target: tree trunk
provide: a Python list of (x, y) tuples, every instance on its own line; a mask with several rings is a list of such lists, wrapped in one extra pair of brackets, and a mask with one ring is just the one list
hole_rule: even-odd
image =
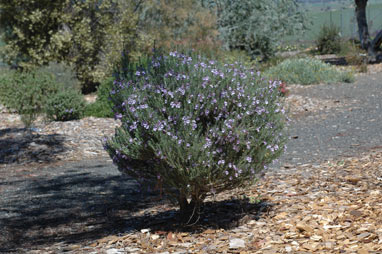
[(382, 43), (382, 30), (380, 30), (377, 34), (376, 36), (371, 43), (370, 47), (374, 54), (378, 50)]
[(366, 15), (366, 11), (367, 1), (369, 0), (355, 0), (356, 8), (355, 10), (356, 14), (357, 21), (358, 27), (359, 37), (361, 44), (362, 48), (366, 50), (369, 49), (370, 43), (370, 39)]

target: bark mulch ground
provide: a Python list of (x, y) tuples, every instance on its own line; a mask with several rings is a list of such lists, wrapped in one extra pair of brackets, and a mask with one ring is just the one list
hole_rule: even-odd
[(0, 168), (0, 253), (230, 253), (382, 253), (382, 147), (382, 113), (382, 74), (360, 76), (355, 84), (321, 85), (298, 89), (294, 92), (301, 96), (328, 101), (347, 101), (342, 106), (325, 108), (317, 112), (309, 110), (293, 118), (290, 129), (291, 138), (288, 151), (279, 162), (261, 176), (259, 182), (248, 189), (219, 194), (206, 200), (198, 226), (179, 226), (176, 207), (169, 203), (155, 191), (141, 190), (137, 184), (126, 176), (122, 176), (105, 156), (79, 162), (56, 162), (46, 161), (34, 164), (7, 163)]

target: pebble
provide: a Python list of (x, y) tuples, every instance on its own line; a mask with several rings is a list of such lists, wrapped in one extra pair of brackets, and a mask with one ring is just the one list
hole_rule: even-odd
[(114, 248), (106, 250), (106, 254), (122, 254), (126, 252), (122, 249), (117, 249)]
[(229, 249), (234, 249), (245, 248), (245, 241), (241, 239), (237, 238), (234, 238), (230, 240), (229, 245)]

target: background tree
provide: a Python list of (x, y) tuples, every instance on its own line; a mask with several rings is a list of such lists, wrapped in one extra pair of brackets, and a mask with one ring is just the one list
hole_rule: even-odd
[(252, 57), (260, 56), (265, 60), (272, 56), (276, 51), (277, 46), (283, 43), (281, 39), (288, 35), (297, 34), (303, 31), (305, 27), (304, 17), (303, 13), (299, 11), (297, 2), (293, 0), (244, 0), (240, 1), (228, 0), (214, 0), (209, 2), (209, 6), (215, 10), (218, 18), (218, 29), (220, 34), (220, 38), (224, 43), (225, 49), (239, 49), (244, 50)]
[(210, 9), (206, 8), (202, 5), (200, 0), (177, 0), (173, 1), (163, 0), (147, 0), (139, 7), (139, 26), (151, 39), (155, 41), (157, 47), (161, 47), (169, 49), (177, 45), (197, 49), (207, 50), (217, 46), (217, 37), (218, 33), (216, 25), (216, 16)]
[(66, 23), (71, 19), (68, 15), (63, 13), (68, 4), (69, 0), (59, 0), (55, 1), (45, 0), (38, 1), (18, 0), (11, 1), (1, 0), (0, 5), (1, 12), (0, 19), (2, 30), (2, 38), (6, 44), (3, 49), (2, 54), (3, 59), (8, 63), (13, 66), (24, 69), (28, 69), (34, 66), (38, 66), (46, 64), (54, 60), (62, 60), (68, 53), (71, 37), (63, 26)]
[(377, 34), (375, 38), (371, 41), (368, 28), (366, 13), (366, 9), (368, 0), (355, 0), (355, 9), (358, 27), (359, 37), (361, 43), (361, 47), (366, 50), (367, 50), (370, 56), (374, 57), (376, 56), (376, 52), (381, 44), (382, 42), (382, 30)]
[(3, 59), (9, 64), (23, 70), (27, 70), (47, 64), (52, 61), (63, 62), (72, 65), (81, 84), (83, 93), (95, 91), (96, 87), (111, 71), (111, 64), (123, 49), (128, 49), (133, 56), (144, 40), (142, 35), (137, 28), (138, 22), (138, 15), (135, 11), (137, 7), (135, 1), (123, 0), (86, 0), (82, 1), (78, 0), (71, 1), (67, 0), (52, 1), (48, 0), (35, 1), (25, 0), (0, 0), (1, 15), (0, 20), (3, 30), (3, 39), (6, 44), (2, 52)]

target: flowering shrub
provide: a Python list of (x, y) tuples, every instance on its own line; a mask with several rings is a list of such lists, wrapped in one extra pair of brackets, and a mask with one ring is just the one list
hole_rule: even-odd
[(263, 80), (259, 73), (246, 69), (238, 64), (224, 65), (203, 58), (173, 52), (166, 56), (154, 56), (147, 69), (137, 68), (123, 79), (115, 81), (111, 96), (114, 106), (115, 118), (122, 120), (122, 126), (117, 128), (114, 137), (105, 140), (105, 148), (120, 170), (140, 181), (158, 186), (170, 196), (179, 202), (182, 218), (188, 222), (195, 221), (201, 204), (206, 196), (249, 184), (255, 180), (255, 174), (264, 168), (281, 154), (285, 147), (284, 122), (284, 111), (279, 101), (279, 82)]
[(288, 59), (275, 66), (272, 67), (266, 71), (265, 75), (274, 79), (278, 79), (289, 84), (298, 84), (305, 85), (322, 83), (348, 82), (346, 83), (354, 82), (354, 77), (352, 73), (348, 72), (343, 72), (339, 71), (334, 67), (329, 64), (325, 63), (320, 60), (312, 58), (300, 58), (298, 59)]
[(80, 119), (83, 114), (85, 106), (85, 101), (82, 95), (78, 91), (74, 90), (64, 90), (58, 92), (50, 97), (47, 101), (45, 106), (46, 114), (49, 120), (58, 121), (67, 121)]

